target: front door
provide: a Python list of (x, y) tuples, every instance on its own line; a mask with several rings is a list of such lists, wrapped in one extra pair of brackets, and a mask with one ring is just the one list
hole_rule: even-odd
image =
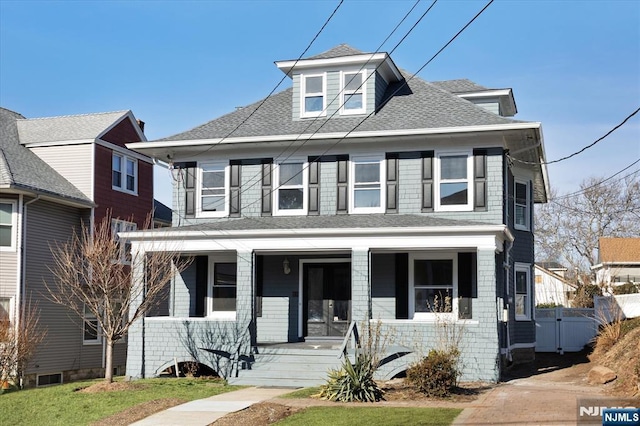
[(305, 263), (303, 270), (303, 337), (327, 337), (331, 336), (342, 337), (346, 334), (351, 320), (351, 265), (348, 261), (340, 263)]

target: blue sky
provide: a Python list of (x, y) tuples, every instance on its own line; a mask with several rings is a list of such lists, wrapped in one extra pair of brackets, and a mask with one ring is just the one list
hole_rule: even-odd
[[(146, 123), (146, 137), (151, 140), (182, 132), (266, 96), (283, 76), (272, 62), (298, 57), (340, 1), (22, 1), (0, 0), (0, 104), (29, 118), (130, 109)], [(451, 45), (418, 75), (428, 81), (467, 78), (490, 88), (513, 88), (519, 113), (517, 119), (542, 122), (548, 161), (565, 156), (596, 140), (640, 106), (640, 1), (496, 1)], [(364, 51), (375, 51), (415, 1), (345, 1), (306, 55), (314, 55), (343, 42)], [(640, 113), (618, 131), (583, 154), (549, 167), (551, 186), (562, 192), (574, 191), (587, 176), (609, 176), (640, 158)], [(413, 73), (418, 69), (485, 5), (483, 1), (440, 1), (391, 56), (397, 65)], [(423, 0), (382, 50), (390, 51), (431, 2)], [(157, 170), (155, 196), (168, 205), (171, 200), (169, 172)]]

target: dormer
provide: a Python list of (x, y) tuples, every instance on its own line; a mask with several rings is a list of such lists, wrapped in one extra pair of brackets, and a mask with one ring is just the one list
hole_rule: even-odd
[(321, 54), (306, 59), (279, 61), (275, 62), (276, 66), (293, 80), (292, 101), (292, 119), (297, 120), (321, 117), (332, 117), (362, 115), (367, 115), (376, 110), (389, 84), (403, 80), (402, 75), (386, 52), (365, 53), (343, 44)]
[(514, 117), (517, 113), (517, 109), (511, 88), (500, 89), (491, 89), (477, 84), (467, 79), (452, 80), (433, 82), (432, 84), (457, 96), (473, 103), (491, 112), (504, 117)]

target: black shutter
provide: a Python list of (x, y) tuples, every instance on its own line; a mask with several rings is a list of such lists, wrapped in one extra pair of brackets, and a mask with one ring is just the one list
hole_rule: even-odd
[(272, 180), (272, 162), (262, 164), (262, 207), (261, 212), (263, 216), (270, 216), (272, 213), (272, 189), (273, 185)]
[(195, 259), (196, 274), (195, 305), (195, 309), (194, 316), (199, 317), (203, 317), (206, 315), (205, 310), (205, 301), (207, 294), (208, 261), (208, 256), (197, 256)]
[(337, 214), (344, 214), (348, 213), (348, 157), (344, 156), (337, 157)]
[(241, 169), (242, 167), (240, 163), (232, 161), (230, 164), (230, 188), (229, 211), (229, 215), (232, 217), (239, 217), (240, 215), (241, 176)]
[(477, 254), (472, 252), (458, 253), (458, 317), (461, 319), (472, 319), (472, 299), (477, 298)]
[(409, 297), (408, 293), (409, 289), (408, 274), (408, 253), (397, 253), (395, 256), (395, 285), (396, 315), (396, 319), (408, 319), (409, 309)]
[(399, 160), (397, 156), (387, 155), (386, 164), (386, 213), (398, 213), (398, 172)]
[(176, 169), (181, 171), (183, 190), (184, 188), (184, 211), (183, 213), (185, 218), (191, 218), (195, 217), (196, 194), (195, 193), (196, 184), (197, 162), (180, 162), (178, 163), (174, 163), (173, 167)]
[(487, 175), (486, 164), (487, 154), (486, 150), (473, 150), (474, 160), (474, 210), (479, 211), (487, 211)]
[(308, 191), (309, 196), (308, 207), (308, 211), (309, 215), (319, 215), (319, 204), (320, 178), (319, 180), (320, 172), (320, 163), (317, 159), (317, 157), (310, 158), (308, 160), (308, 174), (309, 172), (308, 181)]
[(422, 212), (429, 212), (433, 211), (433, 186), (434, 182), (433, 171), (433, 151), (422, 152)]

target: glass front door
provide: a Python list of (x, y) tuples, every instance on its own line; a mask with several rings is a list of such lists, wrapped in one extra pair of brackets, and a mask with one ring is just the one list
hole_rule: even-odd
[(303, 280), (304, 310), (303, 333), (304, 337), (327, 337), (331, 336), (342, 337), (346, 334), (351, 320), (351, 277), (350, 262), (342, 263), (327, 263), (305, 264)]

